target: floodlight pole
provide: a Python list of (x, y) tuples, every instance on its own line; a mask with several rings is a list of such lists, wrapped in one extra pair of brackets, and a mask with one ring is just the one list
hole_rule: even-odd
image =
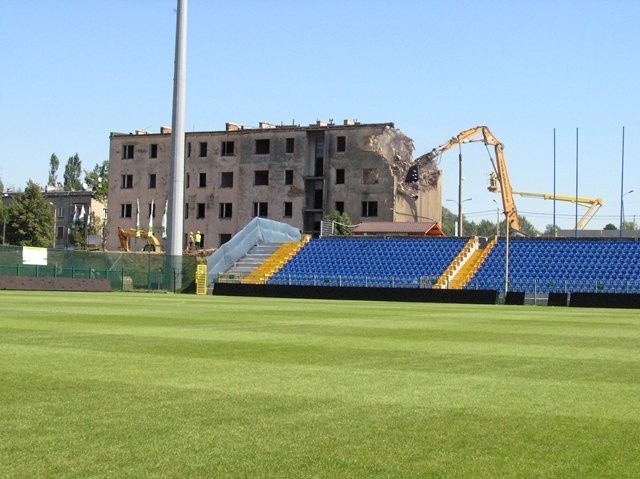
[(509, 221), (506, 221), (506, 241), (505, 264), (505, 281), (504, 285), (505, 299), (509, 289), (509, 238), (510, 234), (509, 227)]
[(180, 290), (182, 282), (183, 219), (184, 207), (184, 168), (186, 73), (187, 6), (188, 0), (177, 0), (177, 9), (174, 78), (171, 150), (170, 197), (169, 196), (167, 243), (166, 257), (168, 261), (168, 270), (174, 274), (174, 290)]

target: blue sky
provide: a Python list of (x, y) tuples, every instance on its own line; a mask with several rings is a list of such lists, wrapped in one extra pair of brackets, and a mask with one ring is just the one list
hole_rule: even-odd
[[(186, 129), (202, 131), (223, 129), (226, 121), (255, 126), (261, 121), (308, 124), (319, 120), (354, 118), (364, 123), (390, 122), (414, 140), (417, 157), (467, 128), (486, 124), (503, 143), (513, 188), (518, 191), (553, 193), (553, 132), (556, 128), (557, 194), (576, 195), (576, 131), (578, 127), (579, 196), (602, 197), (606, 203), (589, 227), (598, 228), (619, 221), (621, 191), (634, 190), (624, 200), (626, 219), (640, 221), (640, 34), (640, 2), (629, 0), (535, 1), (285, 0), (239, 1), (189, 0)], [(60, 157), (60, 179), (68, 156), (78, 153), (86, 170), (108, 158), (110, 131), (156, 130), (171, 123), (172, 88), (176, 0), (1, 0), (0, 5), (0, 140), (0, 176), (6, 187), (23, 188), (28, 178), (45, 185), (51, 152)], [(491, 166), (484, 146), (476, 144), (463, 147), (463, 165), (465, 209), (468, 220), (496, 219), (495, 197), (485, 189)], [(553, 222), (553, 202), (516, 197), (518, 210), (540, 229)], [(444, 199), (457, 199), (457, 152), (449, 152), (439, 164), (444, 172)], [(557, 221), (560, 227), (573, 228), (575, 206), (557, 203)], [(621, 190), (622, 126), (625, 130), (625, 183)], [(445, 206), (455, 212), (455, 203), (445, 201)]]

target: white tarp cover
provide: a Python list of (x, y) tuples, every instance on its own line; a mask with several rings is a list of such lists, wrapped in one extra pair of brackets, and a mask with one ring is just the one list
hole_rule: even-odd
[(263, 218), (256, 217), (226, 243), (224, 244), (210, 256), (207, 261), (208, 273), (208, 285), (216, 280), (219, 273), (226, 271), (239, 259), (245, 255), (252, 247), (260, 243), (283, 243), (301, 241), (301, 232), (296, 228), (287, 224)]

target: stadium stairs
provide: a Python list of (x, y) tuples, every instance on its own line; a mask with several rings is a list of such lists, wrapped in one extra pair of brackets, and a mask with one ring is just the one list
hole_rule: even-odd
[(448, 289), (464, 289), (469, 282), (476, 273), (496, 244), (498, 239), (495, 237), (485, 243), (478, 241), (478, 246), (466, 260), (457, 270), (455, 275), (449, 280)]
[(309, 237), (305, 236), (301, 242), (291, 242), (282, 244), (242, 279), (240, 283), (247, 284), (264, 284), (287, 263), (290, 259), (294, 257), (308, 241)]

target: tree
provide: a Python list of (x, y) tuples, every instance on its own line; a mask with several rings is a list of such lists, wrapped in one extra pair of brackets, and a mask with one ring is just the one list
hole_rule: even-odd
[(105, 160), (102, 164), (96, 164), (91, 172), (85, 171), (85, 181), (89, 187), (93, 190), (96, 199), (102, 202), (106, 201), (108, 194), (109, 179), (108, 177), (109, 161)]
[(4, 191), (4, 185), (1, 179), (0, 180), (0, 193), (3, 193)]
[(524, 216), (518, 215), (518, 217), (520, 224), (520, 230), (525, 236), (530, 237), (534, 237), (539, 235), (539, 233), (536, 229)]
[(326, 223), (335, 223), (335, 227), (333, 230), (333, 235), (344, 236), (351, 235), (353, 227), (352, 221), (346, 213), (342, 213), (335, 211), (325, 216), (324, 221)]
[(53, 208), (45, 198), (39, 186), (30, 179), (23, 193), (16, 194), (8, 207), (7, 224), (7, 239), (10, 244), (24, 246), (45, 247), (53, 245), (54, 226), (55, 221)]
[(543, 235), (544, 236), (554, 237), (558, 235), (559, 230), (561, 229), (556, 225), (555, 229), (554, 231), (554, 226), (552, 224), (548, 224), (545, 228)]
[(63, 186), (65, 191), (77, 191), (82, 189), (82, 184), (80, 179), (82, 171), (81, 161), (77, 153), (69, 158), (65, 167), (64, 176), (64, 182)]
[[(496, 232), (496, 224), (489, 220), (481, 220), (479, 224), (465, 220), (463, 215), (463, 234), (466, 236), (495, 236)], [(442, 214), (442, 225), (445, 236), (456, 236), (455, 223), (458, 217), (447, 209), (443, 207)], [(526, 236), (533, 237), (540, 235), (535, 228), (524, 216), (519, 216), (521, 232)], [(506, 220), (502, 220), (500, 224), (500, 230), (502, 236), (506, 231)]]
[(55, 153), (52, 153), (50, 160), (50, 168), (49, 172), (48, 185), (55, 187), (57, 182), (57, 174), (59, 166), (59, 160)]
[(611, 223), (609, 223), (602, 229), (607, 230), (617, 230), (618, 228), (614, 225)]

